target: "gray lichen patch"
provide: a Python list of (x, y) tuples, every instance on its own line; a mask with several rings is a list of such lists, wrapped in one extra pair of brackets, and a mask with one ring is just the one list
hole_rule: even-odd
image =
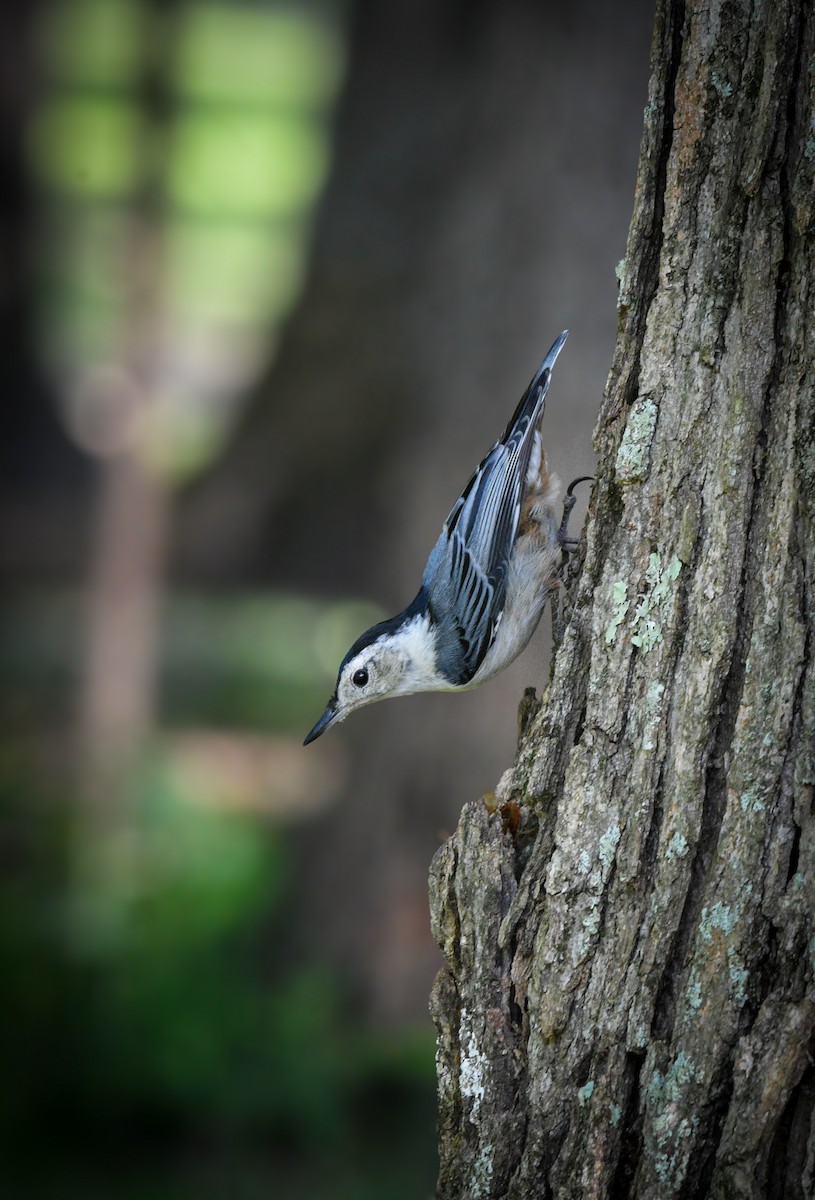
[(605, 878), (607, 876), (614, 859), (614, 854), (621, 837), (621, 830), (618, 824), (614, 824), (608, 828), (599, 841), (598, 854)]
[(734, 912), (730, 905), (717, 900), (710, 908), (704, 907), (702, 911), (700, 923), (700, 933), (703, 940), (708, 943), (712, 942), (716, 930), (727, 936), (733, 932), (739, 915)]
[(665, 691), (665, 684), (658, 680), (652, 680), (648, 687), (645, 696), (642, 740), (641, 745), (642, 750), (649, 753), (655, 749), (657, 732), (662, 716), (662, 702)]
[(694, 1115), (688, 1117), (686, 1110), (686, 1095), (689, 1090), (705, 1086), (705, 1073), (688, 1052), (680, 1050), (667, 1070), (663, 1073), (657, 1070), (653, 1072), (646, 1089), (647, 1104), (651, 1112), (651, 1118), (647, 1123), (645, 1133), (646, 1149), (655, 1175), (664, 1195), (678, 1192), (683, 1185), (690, 1152), (690, 1142), (698, 1129), (698, 1118)]
[(646, 654), (663, 639), (663, 630), (672, 604), (674, 591), (673, 586), (682, 569), (681, 561), (675, 554), (664, 567), (661, 556), (657, 551), (650, 554), (645, 577), (644, 590), (640, 595), (632, 620), (632, 643)]
[[(602, 891), (608, 879), (622, 835), (621, 827), (611, 814), (602, 815), (601, 811), (593, 804), (590, 796), (583, 796), (581, 802), (576, 803), (558, 826), (558, 843), (553, 849), (547, 872), (547, 889), (551, 895), (567, 895), (577, 891), (596, 898)], [(608, 821), (612, 818), (598, 837), (596, 830), (600, 820)]]
[[(634, 613), (629, 618), (632, 602), (628, 596), (628, 584), (622, 579), (614, 581), (611, 591), (610, 615), (604, 631), (604, 640), (607, 645), (613, 643), (621, 625), (628, 623), (631, 633), (631, 643), (647, 653), (663, 640), (663, 629), (668, 620), (675, 593), (674, 585), (682, 569), (682, 562), (675, 553), (666, 564), (658, 550), (650, 554), (642, 585), (637, 593)], [(651, 692), (647, 701), (651, 716), (661, 697), (661, 693)]]
[(470, 1187), (470, 1194), (474, 1200), (483, 1200), (491, 1194), (491, 1184), (494, 1171), (494, 1157), (492, 1147), (485, 1143), (481, 1148), (473, 1166)]
[(711, 73), (711, 79), (714, 89), (721, 98), (729, 98), (733, 93), (733, 86), (730, 82), (723, 78), (718, 71), (714, 70)]
[(667, 845), (664, 856), (668, 859), (679, 859), (683, 858), (687, 855), (689, 848), (687, 840), (681, 832), (675, 831)]
[(702, 1004), (702, 988), (701, 983), (697, 977), (692, 974), (687, 986), (685, 995), (688, 1006), (694, 1012), (698, 1011)]
[(691, 1082), (702, 1083), (704, 1079), (704, 1073), (689, 1054), (680, 1050), (665, 1077), (664, 1086), (664, 1096), (670, 1102), (674, 1102), (680, 1098), (681, 1089)]
[(459, 1035), (460, 1057), (459, 1088), (462, 1099), (470, 1101), (468, 1113), (469, 1120), (474, 1124), (478, 1124), (480, 1110), (485, 1094), (485, 1084), (488, 1061), (485, 1054), (480, 1051), (470, 1024), (470, 1018), (466, 1009), (462, 1007)]
[(650, 449), (656, 427), (658, 412), (657, 406), (650, 397), (644, 397), (639, 399), (631, 409), (615, 462), (615, 474), (618, 485), (627, 486), (645, 479), (648, 472)]
[(607, 644), (613, 642), (619, 627), (624, 621), (630, 606), (630, 602), (627, 597), (627, 583), (623, 580), (616, 580), (612, 587), (612, 602), (610, 618), (605, 630), (605, 640)]
[(765, 812), (765, 805), (758, 787), (755, 784), (743, 792), (740, 797), (740, 807), (745, 814), (759, 814)]

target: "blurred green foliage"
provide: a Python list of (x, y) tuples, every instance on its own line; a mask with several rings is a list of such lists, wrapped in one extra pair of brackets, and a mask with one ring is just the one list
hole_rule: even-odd
[(296, 216), (314, 199), (323, 181), (327, 166), (327, 143), (319, 128), (299, 118), (266, 113), (258, 115), (226, 111), (221, 113), (194, 113), (179, 119), (176, 129), (169, 184), (171, 197), (181, 209), (196, 215), (215, 217), (223, 215), (252, 218)]
[[(176, 310), (197, 320), (242, 323), (247, 325), (268, 320), (287, 311), (299, 294), (304, 274), (304, 263), (298, 238), (290, 236), (287, 230), (268, 225), (260, 228), (244, 225), (219, 225), (215, 230), (207, 223), (186, 220), (169, 226), (167, 253), (167, 303)], [(212, 281), (227, 278), (232, 280), (228, 288), (213, 288)]]
[(138, 0), (57, 0), (49, 6), (42, 28), (43, 57), (60, 82), (100, 87), (123, 87), (133, 82), (138, 74), (144, 22), (144, 7)]
[[(202, 727), (216, 758), (225, 754), (213, 731), (258, 729), (275, 734), (272, 756), (303, 734), (320, 710), (346, 647), (382, 614), (357, 603), (318, 604), (297, 596), (162, 596), (156, 744), (147, 746), (128, 793), (97, 808), (71, 780), (67, 754), (84, 667), (87, 616), (81, 594), (48, 588), (4, 601), (0, 637), (0, 880), (0, 1050), (6, 1071), (0, 1096), (1, 1192), (14, 1197), (95, 1200), (414, 1199), (432, 1191), (434, 1089), (431, 1027), (379, 1037), (361, 1024), (339, 972), (303, 956), (294, 838), (218, 791), (233, 764), (198, 789), (166, 747), (168, 730)], [(39, 205), (34, 287), (43, 359), (67, 434), (88, 454), (112, 454), (105, 426), (138, 409), (138, 437), (112, 449), (139, 455), (168, 487), (206, 468), (223, 446), (304, 285), (314, 212), (329, 171), (334, 109), (345, 71), (347, 8), (343, 0), (206, 0), (48, 0), (34, 19), (39, 93), (25, 142)]]
[[(337, 666), (355, 638), (385, 615), (372, 603), (355, 600), (324, 602), (293, 594), (269, 592), (219, 596), (184, 593), (168, 594), (162, 610), (160, 701), (162, 718), (171, 725), (205, 724), (304, 733), (335, 683)], [(13, 724), (49, 721), (70, 716), (70, 699), (80, 677), (82, 640), (77, 634), (87, 616), (79, 593), (31, 590), (5, 600), (0, 615), (0, 672), (5, 684), (0, 694), (0, 720)]]
[(180, 90), (195, 100), (320, 109), (331, 104), (343, 79), (345, 54), (336, 19), (339, 6), (327, 4), (238, 7), (212, 3), (186, 7), (176, 76)]
[[(285, 836), (256, 818), (203, 809), (182, 793), (173, 774), (156, 761), (142, 775), (136, 814), (128, 828), (81, 847), (82, 873), (72, 869), (76, 851), (64, 804), (33, 788), (25, 763), (4, 759), (0, 784), (0, 846), (5, 875), (0, 912), (0, 947), (5, 971), (0, 997), (0, 1040), (7, 1081), (0, 1102), (0, 1136), (14, 1195), (66, 1197), (254, 1197), (403, 1197), (430, 1194), (433, 1175), (433, 1053), (430, 1029), (380, 1038), (355, 1023), (341, 979), (327, 968), (298, 961), (294, 939), (298, 895)], [(200, 1156), (208, 1162), (201, 1187)]]
[(137, 106), (131, 101), (119, 98), (72, 97), (52, 101), (41, 108), (33, 134), (32, 148), (35, 159), (43, 174), (56, 187), (96, 196), (122, 196), (138, 184), (144, 148), (139, 144), (145, 133)]
[(40, 193), (42, 235), (37, 239), (36, 290), (41, 342), (67, 432), (87, 451), (99, 452), (76, 419), (75, 407), (98, 370), (114, 364), (129, 375), (142, 396), (146, 434), (138, 450), (168, 483), (200, 472), (216, 457), (233, 426), (252, 381), (275, 353), (280, 327), (297, 302), (305, 282), (312, 221), (330, 169), (334, 107), (345, 75), (347, 10), (343, 0), (187, 0), (167, 7), (150, 0), (52, 0), (42, 7), (36, 37), (44, 88), (27, 133), (29, 159)]

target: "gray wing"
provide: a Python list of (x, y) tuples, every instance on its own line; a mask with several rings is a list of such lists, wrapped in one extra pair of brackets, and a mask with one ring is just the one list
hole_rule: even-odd
[(437, 668), (453, 684), (461, 687), (472, 680), (493, 642), (504, 609), (509, 561), (517, 534), (525, 482), (536, 431), (542, 413), (553, 364), (567, 336), (564, 331), (552, 347), (521, 400), (501, 440), (493, 446), (454, 505), (428, 561), (422, 581), (437, 635)]

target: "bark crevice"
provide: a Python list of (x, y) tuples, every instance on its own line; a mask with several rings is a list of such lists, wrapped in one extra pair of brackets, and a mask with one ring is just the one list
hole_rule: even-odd
[[(769, 1154), (767, 1200), (806, 1200), (807, 1194), (804, 1187), (815, 1185), (815, 1164), (813, 1152), (813, 1140), (815, 1136), (815, 1067), (810, 1065), (795, 1088), (791, 1092), (779, 1121)], [(810, 1059), (815, 1061), (815, 1043), (810, 1050)]]
[(628, 1051), (625, 1058), (624, 1075), (622, 1094), (623, 1101), (620, 1144), (617, 1162), (609, 1186), (609, 1200), (628, 1200), (642, 1149), (642, 1124), (640, 1086), (640, 1079), (646, 1055), (642, 1052)]

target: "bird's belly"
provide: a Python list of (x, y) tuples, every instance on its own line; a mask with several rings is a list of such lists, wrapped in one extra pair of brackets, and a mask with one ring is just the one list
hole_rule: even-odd
[(504, 669), (519, 655), (529, 642), (537, 627), (555, 576), (555, 566), (560, 554), (555, 537), (545, 538), (537, 531), (518, 540), (511, 564), (505, 606), (495, 639), (478, 670), (468, 686), (478, 686)]

